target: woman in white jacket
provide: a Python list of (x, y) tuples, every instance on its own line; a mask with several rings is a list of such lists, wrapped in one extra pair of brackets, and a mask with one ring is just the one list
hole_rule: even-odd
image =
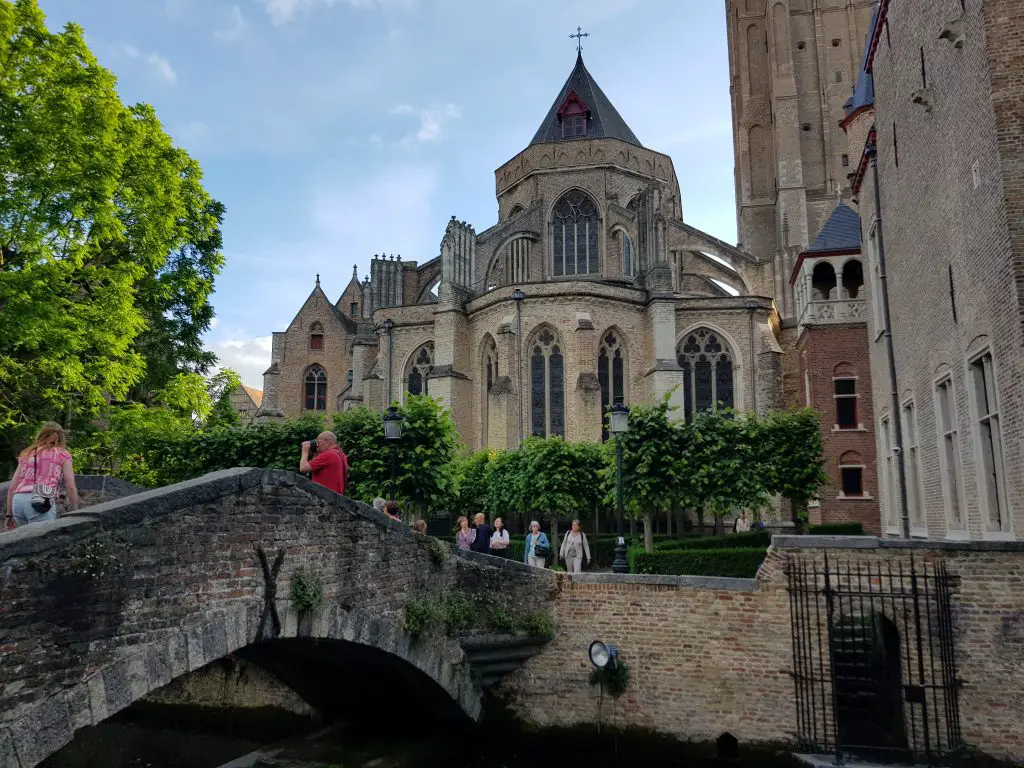
[(565, 561), (567, 572), (572, 573), (582, 572), (584, 556), (588, 565), (592, 560), (586, 535), (582, 532), (580, 520), (573, 520), (571, 531), (567, 533), (563, 540), (560, 550), (560, 557)]

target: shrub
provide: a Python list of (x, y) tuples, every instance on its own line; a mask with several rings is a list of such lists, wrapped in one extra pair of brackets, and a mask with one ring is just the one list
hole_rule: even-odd
[(405, 616), (403, 627), (413, 638), (417, 639), (429, 632), (439, 622), (438, 604), (429, 598), (412, 598), (405, 605)]
[(589, 679), (590, 685), (601, 685), (604, 691), (614, 698), (618, 698), (627, 690), (630, 679), (630, 671), (628, 665), (618, 660), (614, 666), (610, 665), (592, 671)]
[(810, 527), (809, 532), (812, 535), (864, 535), (863, 525), (859, 522), (843, 522), (817, 525)]
[(536, 613), (528, 614), (522, 618), (520, 622), (522, 629), (530, 638), (538, 640), (552, 640), (555, 636), (555, 632), (553, 623), (550, 617), (545, 613)]
[(296, 609), (300, 613), (313, 610), (319, 607), (323, 599), (323, 582), (319, 575), (305, 570), (296, 570), (292, 576), (291, 583), (291, 598)]
[(765, 531), (751, 531), (749, 532), (731, 534), (724, 536), (702, 536), (676, 540), (661, 541), (655, 544), (655, 551), (699, 549), (742, 548), (762, 547), (767, 548), (771, 543), (772, 533)]
[(457, 591), (448, 595), (444, 603), (443, 609), (445, 629), (448, 634), (452, 635), (470, 626), (474, 617), (474, 613), (472, 605), (465, 595)]
[(430, 537), (427, 542), (428, 553), (431, 560), (436, 566), (443, 566), (448, 560), (450, 553), (450, 545), (439, 539), (434, 537)]
[(515, 634), (518, 628), (518, 623), (516, 617), (505, 608), (501, 606), (494, 606), (488, 611), (487, 622), (488, 626), (495, 631), (505, 634)]
[(697, 575), (748, 578), (753, 578), (765, 558), (766, 549), (758, 547), (737, 548), (659, 550), (649, 553), (638, 550), (631, 550), (630, 555), (631, 572), (638, 573), (676, 575)]

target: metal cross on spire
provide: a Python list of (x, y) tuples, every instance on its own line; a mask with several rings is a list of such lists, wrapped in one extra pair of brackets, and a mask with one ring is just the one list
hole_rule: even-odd
[(582, 49), (582, 37), (588, 37), (590, 33), (582, 33), (581, 27), (578, 25), (576, 34), (571, 34), (569, 39), (577, 39), (578, 53), (581, 53)]

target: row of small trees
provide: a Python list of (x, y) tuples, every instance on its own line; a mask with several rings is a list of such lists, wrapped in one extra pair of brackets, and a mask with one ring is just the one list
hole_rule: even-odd
[[(132, 422), (136, 429), (121, 455), (103, 469), (148, 486), (164, 485), (236, 465), (296, 470), (300, 444), (330, 426), (351, 460), (349, 495), (368, 501), (379, 494), (395, 498), (415, 514), (487, 512), (492, 516), (569, 517), (591, 518), (615, 505), (616, 474), (614, 440), (604, 444), (566, 442), (559, 438), (529, 438), (517, 450), (464, 453), (449, 413), (430, 397), (415, 396), (402, 405), (403, 434), (393, 446), (384, 440), (382, 413), (362, 407), (334, 416), (329, 424), (315, 417), (241, 428), (215, 425), (189, 431), (164, 429), (160, 419), (153, 422), (160, 429), (147, 434), (144, 422)], [(702, 413), (689, 423), (674, 422), (668, 400), (631, 408), (628, 432), (622, 435), (624, 510), (628, 517), (644, 521), (646, 543), (650, 546), (652, 523), (657, 514), (688, 508), (713, 517), (721, 528), (722, 517), (739, 509), (761, 510), (778, 495), (789, 500), (794, 519), (802, 518), (808, 502), (824, 481), (821, 438), (816, 416), (810, 409), (761, 417), (724, 410)]]

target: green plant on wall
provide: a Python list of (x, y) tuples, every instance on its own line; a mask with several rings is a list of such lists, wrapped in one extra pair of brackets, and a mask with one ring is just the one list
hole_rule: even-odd
[(623, 695), (627, 689), (630, 681), (630, 669), (623, 661), (617, 660), (615, 664), (610, 664), (604, 667), (592, 671), (589, 679), (590, 685), (600, 685), (603, 691), (612, 697), (617, 699)]
[(298, 570), (292, 575), (291, 586), (291, 596), (294, 607), (300, 613), (316, 610), (321, 604), (323, 600), (323, 582), (319, 575), (306, 570)]

